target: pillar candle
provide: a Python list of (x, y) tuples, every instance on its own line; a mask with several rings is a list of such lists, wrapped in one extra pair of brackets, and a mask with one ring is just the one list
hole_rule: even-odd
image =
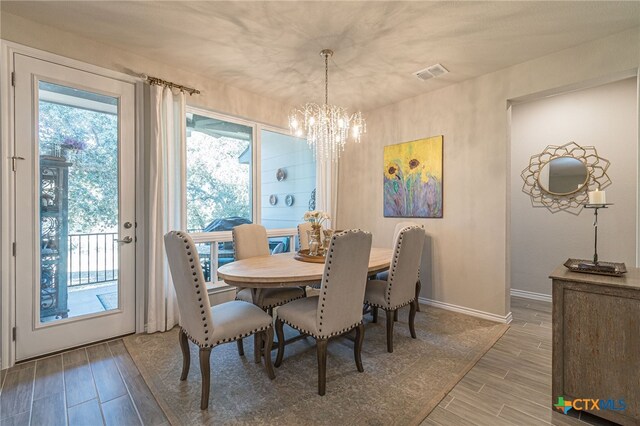
[(606, 196), (605, 191), (599, 191), (597, 188), (595, 191), (591, 191), (588, 193), (589, 203), (590, 204), (606, 204)]

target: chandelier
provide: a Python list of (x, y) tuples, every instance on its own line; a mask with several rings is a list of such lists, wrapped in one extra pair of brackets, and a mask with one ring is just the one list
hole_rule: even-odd
[(360, 142), (362, 134), (366, 133), (366, 124), (361, 112), (357, 112), (350, 116), (345, 108), (328, 104), (328, 60), (333, 54), (333, 50), (325, 49), (319, 53), (325, 59), (325, 101), (323, 105), (308, 103), (302, 107), (293, 109), (289, 116), (289, 125), (292, 133), (299, 137), (305, 137), (309, 146), (313, 148), (317, 159), (337, 161), (347, 141), (351, 137), (356, 143)]

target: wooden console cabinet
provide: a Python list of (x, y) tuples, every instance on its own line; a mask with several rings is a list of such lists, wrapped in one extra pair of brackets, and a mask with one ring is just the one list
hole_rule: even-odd
[[(625, 277), (613, 277), (570, 272), (564, 266), (560, 266), (550, 275), (553, 287), (553, 349), (552, 388), (553, 404), (557, 403), (559, 396), (571, 401), (577, 399), (601, 399), (600, 406), (607, 408), (620, 408), (619, 400), (623, 400), (626, 408), (622, 410), (604, 409), (587, 409), (588, 413), (625, 425), (640, 425), (640, 269), (631, 267)], [(615, 401), (612, 406), (609, 400)]]

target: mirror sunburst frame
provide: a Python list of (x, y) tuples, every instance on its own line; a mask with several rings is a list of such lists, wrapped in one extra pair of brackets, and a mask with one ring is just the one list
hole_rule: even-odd
[[(533, 207), (545, 207), (553, 213), (564, 211), (576, 215), (580, 213), (588, 199), (588, 192), (597, 189), (601, 190), (610, 185), (611, 181), (606, 172), (611, 162), (599, 156), (594, 146), (583, 147), (573, 142), (560, 146), (550, 145), (541, 153), (531, 157), (528, 167), (522, 171), (521, 176), (524, 181), (522, 191), (530, 196)], [(570, 157), (581, 161), (586, 167), (588, 174), (586, 183), (572, 193), (561, 195), (550, 192), (541, 186), (539, 179), (541, 171), (550, 161), (563, 157)]]

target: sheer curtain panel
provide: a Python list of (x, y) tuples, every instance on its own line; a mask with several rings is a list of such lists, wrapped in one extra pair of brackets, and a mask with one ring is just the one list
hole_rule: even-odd
[(179, 322), (179, 315), (175, 292), (172, 282), (163, 241), (163, 237), (168, 231), (185, 229), (184, 207), (186, 202), (183, 190), (185, 177), (184, 161), (185, 149), (185, 94), (164, 86), (150, 85), (150, 133), (148, 149), (149, 167), (149, 182), (147, 196), (148, 252), (147, 273), (148, 279), (147, 304), (147, 333), (168, 331)]
[(316, 210), (327, 212), (331, 217), (330, 226), (334, 229), (337, 225), (337, 188), (338, 166), (338, 162), (334, 162), (329, 159), (316, 158)]

